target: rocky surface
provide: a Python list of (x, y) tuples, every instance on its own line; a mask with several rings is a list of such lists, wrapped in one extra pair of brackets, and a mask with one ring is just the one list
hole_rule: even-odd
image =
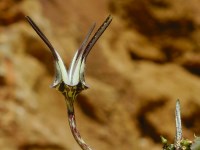
[(174, 110), (176, 98), (181, 100), (184, 137), (192, 140), (194, 133), (200, 135), (200, 110), (200, 38), (199, 0), (188, 1), (180, 0), (175, 1), (169, 0), (106, 0), (95, 2), (91, 0), (84, 1), (62, 0), (0, 0), (0, 7), (0, 133), (0, 149), (5, 150), (80, 150), (73, 138), (68, 126), (65, 103), (62, 95), (55, 90), (49, 88), (54, 75), (53, 59), (48, 49), (25, 20), (24, 16), (29, 15), (38, 25), (58, 50), (68, 67), (76, 50), (79, 46), (93, 21), (99, 25), (110, 12), (114, 16), (111, 25), (97, 43), (89, 57), (87, 63), (86, 81), (90, 88), (79, 96), (76, 103), (76, 111), (77, 123), (82, 135), (89, 145), (96, 150), (107, 150), (111, 149), (120, 150), (140, 149), (161, 150), (160, 134), (166, 137), (173, 143), (175, 132)]

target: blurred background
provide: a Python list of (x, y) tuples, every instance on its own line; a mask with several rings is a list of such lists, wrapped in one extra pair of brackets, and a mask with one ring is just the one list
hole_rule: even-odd
[(49, 50), (25, 19), (26, 14), (32, 18), (50, 40), (68, 66), (75, 52), (80, 45), (93, 22), (99, 26), (110, 13), (113, 17), (113, 21), (94, 47), (87, 60), (86, 73), (86, 82), (90, 88), (79, 95), (75, 105), (77, 124), (82, 136), (89, 145), (96, 150), (135, 150), (145, 149), (152, 150), (162, 150), (160, 138), (161, 134), (173, 144), (175, 133), (175, 103), (177, 99), (181, 100), (183, 131), (183, 137), (193, 140), (195, 135), (200, 135), (200, 32), (200, 0), (123, 0), (103, 0), (99, 1), (87, 0), (0, 0), (0, 150), (80, 150), (71, 133), (68, 124), (64, 97), (54, 89), (49, 89), (54, 77), (54, 68), (53, 59)]

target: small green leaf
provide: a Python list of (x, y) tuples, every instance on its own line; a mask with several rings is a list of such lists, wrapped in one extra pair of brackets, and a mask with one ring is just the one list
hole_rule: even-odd
[(181, 142), (181, 145), (186, 147), (190, 147), (192, 143), (193, 142), (187, 139), (183, 139)]
[(161, 140), (161, 141), (164, 145), (167, 144), (168, 140), (167, 142), (167, 139), (162, 136), (160, 136)]

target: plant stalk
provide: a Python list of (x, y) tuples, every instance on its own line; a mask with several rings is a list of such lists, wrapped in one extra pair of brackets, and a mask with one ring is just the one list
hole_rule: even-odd
[(89, 145), (85, 143), (85, 142), (82, 138), (78, 129), (77, 128), (75, 116), (74, 105), (73, 106), (73, 101), (71, 101), (67, 99), (66, 98), (66, 103), (68, 111), (68, 119), (70, 128), (73, 135), (76, 141), (82, 149), (83, 150), (92, 150)]

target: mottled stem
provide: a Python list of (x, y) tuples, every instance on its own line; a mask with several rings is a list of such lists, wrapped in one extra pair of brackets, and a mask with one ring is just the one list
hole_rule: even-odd
[(176, 131), (175, 144), (176, 150), (179, 150), (181, 146), (180, 143), (182, 139), (182, 132), (181, 117), (180, 102), (178, 99), (176, 102), (176, 107), (175, 116), (176, 120), (175, 118), (176, 122)]
[(82, 149), (83, 150), (92, 150), (89, 145), (88, 146), (82, 138), (77, 128), (76, 121), (75, 117), (74, 106), (72, 101), (66, 100), (67, 107), (68, 111), (68, 119), (70, 128), (73, 135), (76, 141)]

